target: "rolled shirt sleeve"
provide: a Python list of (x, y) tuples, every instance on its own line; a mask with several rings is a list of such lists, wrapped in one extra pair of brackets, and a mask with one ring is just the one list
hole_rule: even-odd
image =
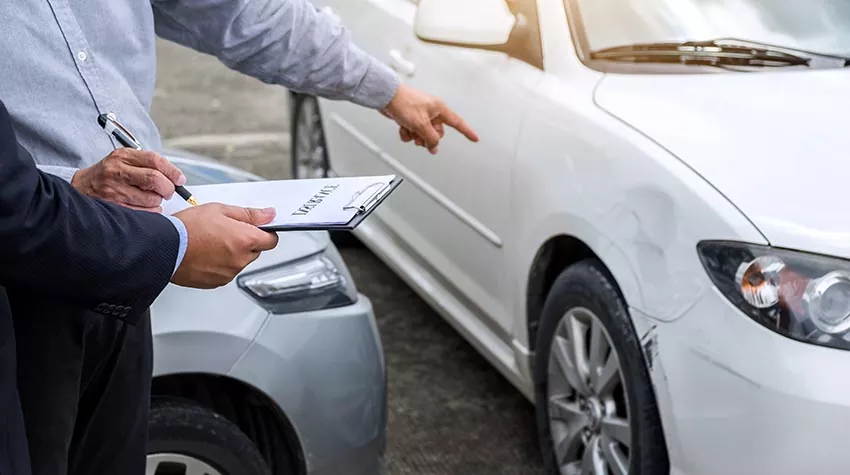
[(334, 100), (344, 100), (375, 109), (384, 108), (394, 96), (399, 84), (398, 76), (386, 65), (354, 45), (347, 29), (331, 13), (318, 10), (306, 0), (152, 0), (157, 34), (161, 37), (217, 57), (230, 68), (252, 76), (266, 83), (282, 85), (296, 92), (314, 95)]

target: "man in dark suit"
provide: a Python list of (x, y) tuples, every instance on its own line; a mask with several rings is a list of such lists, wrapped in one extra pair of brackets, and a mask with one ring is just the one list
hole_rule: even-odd
[[(256, 228), (274, 218), (273, 210), (248, 209), (212, 204), (191, 208), (175, 215), (183, 226), (183, 231), (169, 218), (159, 214), (133, 210), (83, 196), (62, 179), (39, 171), (29, 153), (18, 144), (5, 106), (0, 100), (0, 475), (30, 474), (28, 450), (17, 384), (16, 354), (21, 351), (33, 358), (32, 348), (15, 347), (14, 326), (22, 325), (38, 327), (47, 345), (38, 347), (38, 351), (53, 351), (52, 344), (61, 344), (68, 324), (63, 318), (69, 308), (86, 311), (86, 321), (72, 323), (93, 325), (102, 320), (121, 321), (133, 326), (170, 281), (187, 287), (212, 288), (224, 285), (264, 250), (272, 249), (277, 243), (277, 236)], [(145, 422), (137, 420), (117, 420), (110, 417), (111, 407), (97, 407), (80, 406), (79, 411), (90, 411), (90, 427), (82, 427), (74, 441), (87, 438), (97, 424), (133, 425)], [(86, 393), (89, 384), (108, 385), (115, 368), (95, 368), (91, 371), (106, 378), (77, 381), (81, 393)], [(50, 437), (50, 433), (38, 433), (32, 437)], [(113, 454), (88, 454), (94, 457), (109, 457)], [(49, 374), (22, 376), (48, 378)], [(101, 334), (86, 335), (96, 340)], [(80, 362), (68, 361), (70, 367)], [(68, 381), (55, 381), (60, 386)]]

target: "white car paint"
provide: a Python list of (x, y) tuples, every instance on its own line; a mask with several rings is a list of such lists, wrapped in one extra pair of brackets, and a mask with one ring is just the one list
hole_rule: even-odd
[(476, 145), (449, 131), (435, 156), (399, 141), (395, 125), (373, 112), (346, 103), (322, 101), (322, 111), (333, 170), (340, 175), (399, 173), (408, 181), (355, 233), (444, 317), (524, 394), (532, 399), (527, 308), (529, 277), (537, 253), (553, 236), (570, 235), (584, 242), (610, 270), (628, 303), (637, 334), (652, 339), (658, 352), (648, 360), (675, 475), (840, 473), (846, 470), (844, 442), (850, 437), (850, 383), (840, 376), (850, 363), (850, 353), (794, 341), (765, 329), (741, 313), (713, 286), (695, 250), (701, 240), (718, 239), (789, 248), (850, 258), (850, 226), (839, 212), (845, 187), (847, 134), (838, 114), (847, 109), (850, 70), (829, 70), (743, 74), (605, 74), (583, 65), (574, 45), (562, 0), (537, 0), (544, 62), (542, 70), (501, 53), (426, 44), (412, 34), (416, 5), (408, 0), (321, 0), (345, 21), (357, 43), (398, 70), (404, 81), (440, 96), (479, 132), (482, 141)]
[[(773, 74), (766, 81), (764, 75), (701, 75), (654, 77), (605, 77), (595, 97), (600, 106), (655, 140), (694, 169), (738, 207), (775, 245), (850, 258), (850, 229), (840, 213), (825, 208), (825, 204), (843, 202), (846, 186), (845, 161), (850, 145), (850, 136), (840, 124), (841, 112), (850, 108), (850, 74), (840, 69)], [(785, 185), (768, 192), (772, 184)], [(687, 127), (680, 126), (683, 117), (687, 117)], [(780, 97), (793, 101), (794, 107)]]

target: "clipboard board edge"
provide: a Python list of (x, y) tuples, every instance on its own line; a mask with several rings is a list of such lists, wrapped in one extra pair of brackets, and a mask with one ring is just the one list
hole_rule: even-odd
[(342, 224), (318, 225), (289, 224), (270, 226), (259, 226), (259, 229), (266, 231), (282, 232), (303, 231), (352, 231), (375, 210), (404, 182), (404, 177), (398, 176), (391, 181), (389, 189), (378, 198), (374, 204), (368, 209), (362, 212), (358, 212), (348, 223)]

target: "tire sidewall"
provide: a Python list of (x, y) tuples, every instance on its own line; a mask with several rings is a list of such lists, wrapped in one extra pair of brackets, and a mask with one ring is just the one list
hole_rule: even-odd
[(148, 444), (148, 455), (159, 454), (179, 454), (205, 462), (225, 475), (259, 475), (263, 472), (248, 472), (235, 454), (228, 450), (223, 450), (220, 445), (194, 440), (151, 440)]
[[(630, 462), (629, 471), (630, 475), (658, 475), (664, 472), (647, 472), (645, 467), (664, 465), (659, 461), (646, 459), (660, 456), (655, 452), (649, 454), (644, 452), (643, 443), (645, 438), (660, 437), (657, 431), (645, 431), (647, 417), (643, 408), (655, 409), (649, 376), (645, 366), (642, 351), (628, 312), (622, 298), (607, 273), (598, 261), (589, 260), (578, 263), (563, 271), (554, 283), (544, 304), (537, 336), (534, 365), (536, 415), (540, 442), (547, 473), (552, 475), (559, 474), (549, 425), (547, 385), (550, 353), (556, 329), (568, 311), (573, 308), (584, 307), (594, 313), (602, 324), (617, 352), (626, 389), (627, 408), (631, 429)], [(654, 439), (648, 446), (655, 447), (660, 443)], [(666, 449), (663, 457), (666, 461)]]
[[(301, 125), (301, 116), (307, 103), (313, 103), (316, 113), (321, 118), (321, 112), (316, 98), (312, 96), (298, 95), (294, 97), (295, 103), (291, 120), (290, 163), (291, 161), (291, 175), (293, 179), (302, 179), (306, 178), (298, 175), (298, 153), (297, 140)], [(323, 177), (327, 178), (329, 170), (329, 160), (326, 140), (323, 129), (321, 132), (324, 145), (323, 156)]]
[(215, 468), (225, 475), (271, 475), (268, 466), (251, 440), (234, 424), (225, 418), (201, 406), (191, 403), (170, 401), (165, 403), (155, 404), (151, 408), (147, 449), (147, 455), (170, 453), (183, 455), (203, 461)]

